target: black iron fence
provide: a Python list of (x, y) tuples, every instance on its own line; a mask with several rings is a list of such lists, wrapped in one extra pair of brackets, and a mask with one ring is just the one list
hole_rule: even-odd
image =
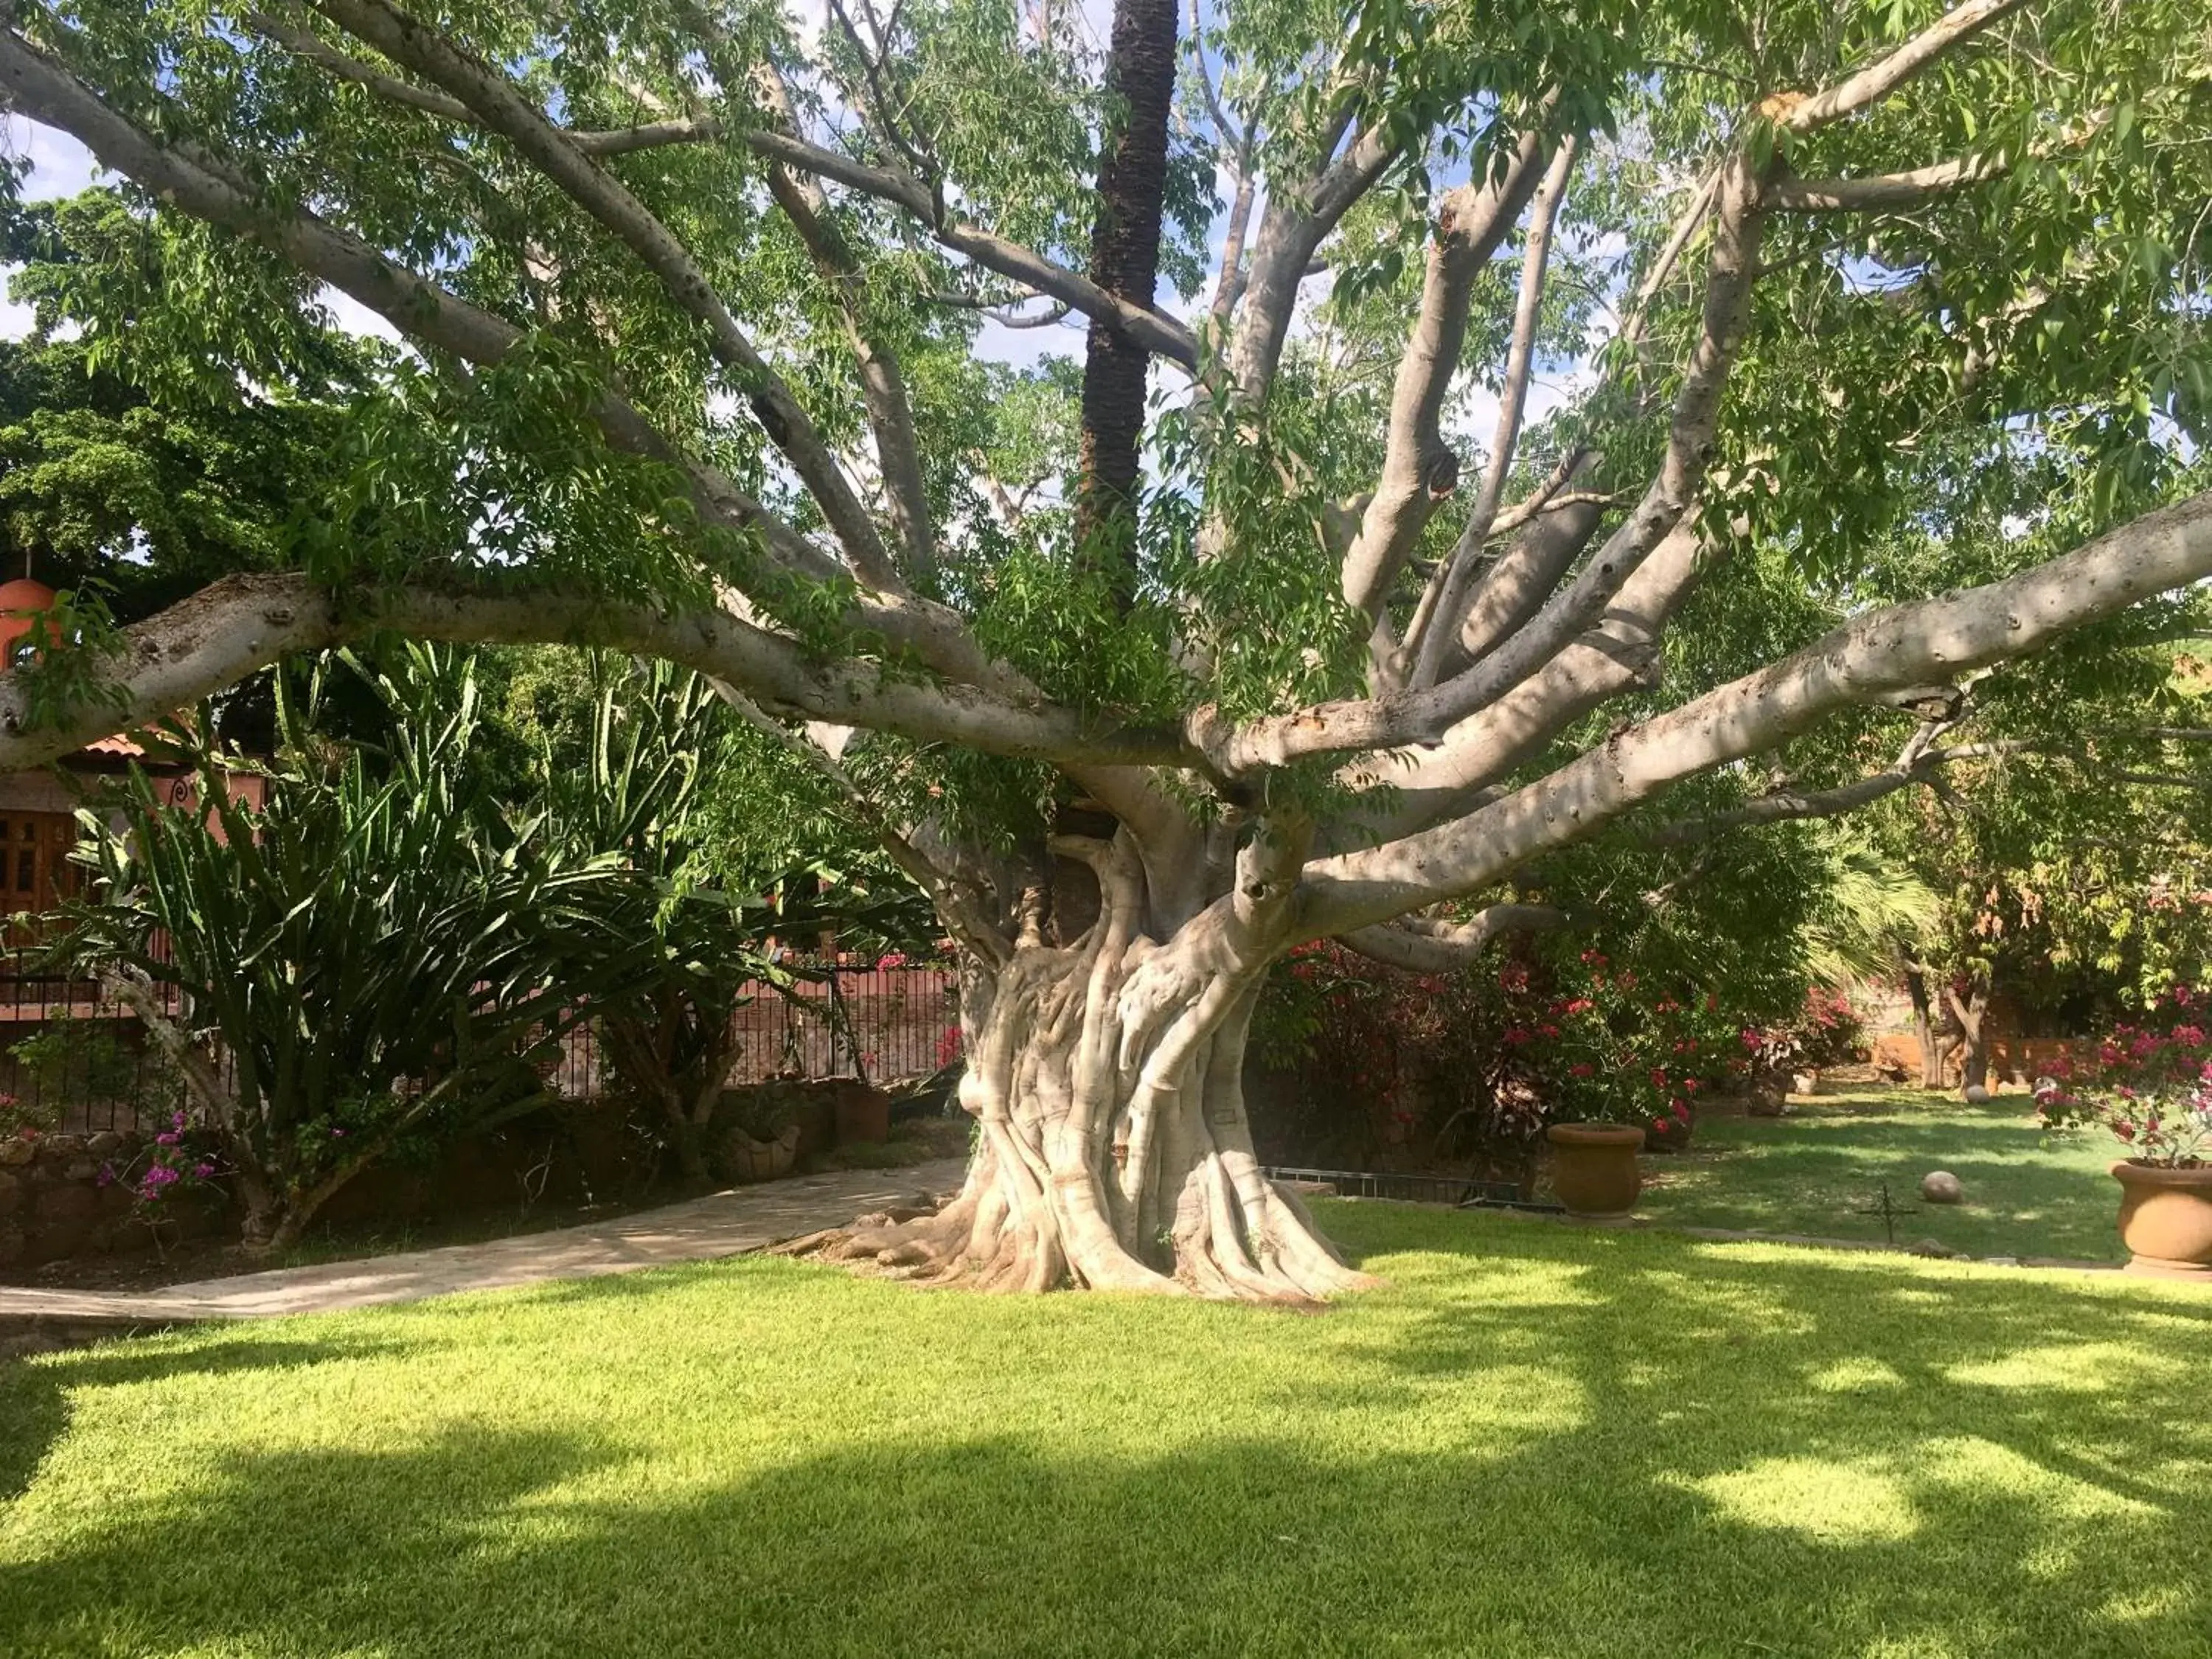
[(1297, 1166), (1268, 1165), (1261, 1172), (1269, 1178), (1315, 1188), (1329, 1187), (1336, 1196), (1376, 1199), (1452, 1206), (1462, 1208), (1495, 1207), (1542, 1212), (1562, 1212), (1561, 1205), (1524, 1199), (1518, 1183), (1443, 1174), (1332, 1170)]
[[(787, 991), (764, 983), (748, 987), (733, 1016), (738, 1051), (731, 1081), (740, 1085), (778, 1076), (860, 1076), (878, 1085), (936, 1071), (960, 1055), (957, 972), (948, 961), (824, 956), (787, 964), (808, 975)], [(40, 974), (21, 952), (0, 955), (0, 1133), (12, 1118), (76, 1134), (148, 1127), (183, 1105), (179, 1079), (149, 1040), (137, 1012), (95, 984)], [(550, 1084), (565, 1099), (597, 1100), (609, 1089), (595, 1021), (585, 1019), (570, 1030)], [(176, 992), (164, 992), (166, 1012), (180, 1012)]]

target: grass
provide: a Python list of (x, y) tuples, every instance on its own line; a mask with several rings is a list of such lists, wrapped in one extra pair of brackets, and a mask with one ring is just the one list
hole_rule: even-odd
[(1550, 1225), (1381, 1205), (1329, 1204), (1324, 1221), (1392, 1285), (1317, 1317), (1111, 1297), (1000, 1297), (923, 1293), (811, 1265), (757, 1259), (367, 1312), (171, 1334), (0, 1367), (0, 1651), (10, 1655), (359, 1656), (1284, 1655), (2193, 1656), (2212, 1654), (2212, 1298), (2185, 1286)]
[[(1915, 1091), (1874, 1089), (1794, 1101), (1790, 1117), (1761, 1120), (1736, 1115), (1701, 1116), (1692, 1146), (1686, 1154), (1646, 1158), (1647, 1187), (1638, 1211), (1660, 1224), (1705, 1226), (1880, 1241), (1885, 1237), (1881, 1216), (1863, 1212), (1879, 1203), (1878, 1187), (1887, 1181), (1893, 1205), (1917, 1211), (1895, 1222), (1900, 1247), (1926, 1237), (1975, 1255), (2115, 1261), (2124, 1258), (2115, 1231), (2119, 1191), (2108, 1172), (2118, 1148), (2101, 1132), (2047, 1138), (2038, 1130), (2028, 1096), (2002, 1096), (1980, 1107)], [(1960, 1178), (1966, 1201), (1954, 1206), (1928, 1206), (1918, 1194), (1922, 1176), (1945, 1169)]]

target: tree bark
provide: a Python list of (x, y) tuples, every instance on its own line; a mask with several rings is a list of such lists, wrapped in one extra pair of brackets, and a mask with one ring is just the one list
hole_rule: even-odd
[(961, 1003), (969, 1064), (957, 1097), (981, 1130), (963, 1188), (933, 1214), (898, 1224), (880, 1217), (793, 1242), (786, 1250), (872, 1264), (905, 1279), (1027, 1291), (1070, 1286), (1302, 1304), (1376, 1282), (1345, 1264), (1296, 1199), (1261, 1174), (1241, 1090), (1245, 1039), (1261, 976), (1280, 936), (1280, 894), (1262, 894), (1241, 860), (1237, 889), (1156, 940), (1143, 930), (1149, 895), (1132, 842), (1123, 835), (1112, 842), (1058, 843), (1098, 874), (1099, 917), (1073, 945), (1052, 945), (1028, 929), (1002, 968), (969, 963)]
[[(1168, 125), (1175, 81), (1178, 13), (1177, 0), (1116, 0), (1105, 82), (1109, 110), (1091, 250), (1090, 278), (1109, 295), (1150, 310), (1157, 282), (1166, 170)], [(1075, 536), (1081, 555), (1112, 574), (1125, 598), (1133, 589), (1139, 460), (1150, 350), (1109, 319), (1094, 318), (1089, 331), (1081, 403), (1081, 434)]]
[(1917, 968), (1907, 969), (1904, 981), (1913, 1008), (1914, 1030), (1921, 1061), (1921, 1087), (1927, 1091), (1943, 1088), (1944, 1053), (1937, 1029), (1937, 1023), (1924, 972)]
[(1990, 990), (1986, 982), (1976, 981), (1969, 985), (1963, 997), (1956, 986), (1947, 988), (1946, 1000), (1960, 1032), (1961, 1089), (1988, 1085), (1988, 1061), (1985, 1025)]

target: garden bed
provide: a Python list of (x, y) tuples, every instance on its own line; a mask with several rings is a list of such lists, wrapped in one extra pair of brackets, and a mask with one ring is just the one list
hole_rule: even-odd
[[(33, 1267), (0, 1267), (0, 1282), (52, 1289), (138, 1291), (282, 1267), (373, 1257), (544, 1232), (653, 1209), (693, 1194), (665, 1182), (595, 1203), (565, 1198), (519, 1208), (511, 1198), (441, 1212), (380, 1216), (356, 1211), (313, 1229), (298, 1247), (277, 1255), (252, 1253), (236, 1240), (234, 1224), (222, 1237), (186, 1237), (165, 1249), (139, 1248), (76, 1255)], [(828, 1148), (791, 1171), (795, 1176), (835, 1170), (905, 1168), (966, 1152), (968, 1119), (915, 1118), (895, 1124), (885, 1143)]]

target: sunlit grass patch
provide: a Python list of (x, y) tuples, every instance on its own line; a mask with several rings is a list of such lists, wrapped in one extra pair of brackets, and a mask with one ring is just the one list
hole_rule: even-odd
[[(1796, 1102), (1782, 1120), (1715, 1114), (1700, 1120), (1696, 1139), (1687, 1153), (1645, 1158), (1650, 1178), (1638, 1212), (1659, 1223), (1880, 1242), (1908, 1246), (1926, 1237), (1978, 1256), (2045, 1257), (2093, 1261), (2121, 1260), (2116, 1227), (2118, 1193), (2108, 1173), (2114, 1144), (2099, 1133), (2051, 1137), (2038, 1128), (2031, 1100), (2024, 1095), (2001, 1096), (1979, 1107), (1910, 1089), (1871, 1089)], [(1927, 1204), (1918, 1194), (1921, 1177), (1940, 1169), (1960, 1177), (1965, 1200), (1951, 1206)], [(1887, 1224), (1879, 1209), (1885, 1184), (1893, 1214)]]
[(0, 1654), (417, 1659), (449, 1656), (1430, 1654), (2212, 1655), (2212, 1425), (2192, 1409), (2192, 1378), (2212, 1374), (2212, 1300), (2182, 1287), (1547, 1225), (1382, 1205), (1331, 1204), (1325, 1223), (1390, 1285), (1316, 1317), (1118, 1297), (999, 1297), (921, 1291), (763, 1259), (112, 1345), (0, 1369)]

